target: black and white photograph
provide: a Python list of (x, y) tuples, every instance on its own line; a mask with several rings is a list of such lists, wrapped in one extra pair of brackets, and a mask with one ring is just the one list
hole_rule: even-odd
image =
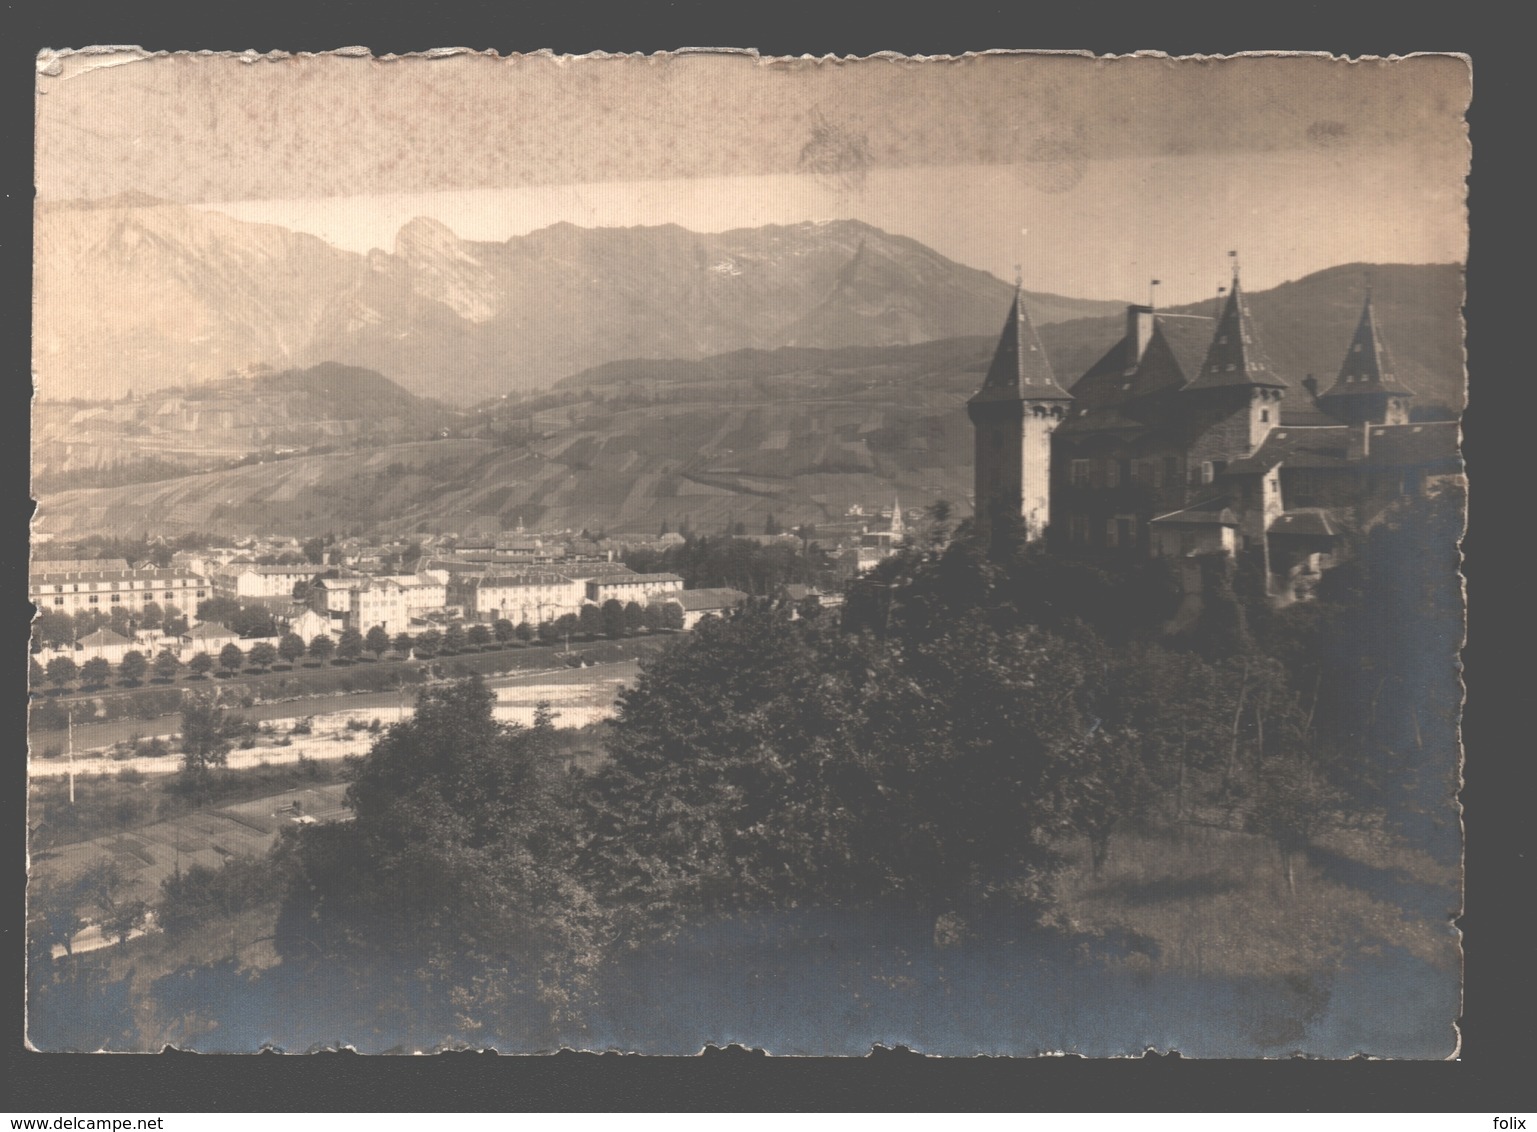
[(788, 57), (717, 48), (650, 54), (508, 54), (447, 47), (414, 55), (52, 48), (36, 58), (27, 722), (26, 1043), (44, 1052), (587, 1051), (682, 1056), (733, 1044), (779, 1056), (862, 1057), (878, 1046), (934, 1055), (1451, 1060), (1461, 1049), (1463, 531), (1469, 58), (1449, 52), (1377, 57), (998, 51), (955, 56)]

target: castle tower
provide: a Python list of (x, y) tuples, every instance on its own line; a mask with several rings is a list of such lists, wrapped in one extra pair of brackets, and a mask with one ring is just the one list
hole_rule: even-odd
[(1341, 421), (1352, 426), (1367, 424), (1406, 424), (1409, 420), (1408, 403), (1414, 392), (1397, 380), (1390, 357), (1376, 330), (1371, 292), (1368, 288), (1359, 322), (1345, 356), (1339, 376), (1333, 386), (1318, 397), (1319, 408)]
[(986, 539), (998, 518), (1008, 515), (1021, 517), (1030, 540), (1042, 538), (1050, 520), (1050, 434), (1066, 416), (1073, 397), (1057, 383), (1037, 333), (1023, 304), (1023, 291), (1017, 286), (1011, 309), (983, 385), (968, 402), (967, 410), (974, 427), (975, 520), (979, 533)]
[(895, 496), (889, 530), (894, 541), (899, 541), (905, 533), (905, 523), (900, 503), (899, 496)]
[(1266, 358), (1254, 330), (1236, 271), (1203, 365), (1182, 390), (1196, 411), (1217, 422), (1191, 454), (1191, 459), (1224, 464), (1253, 455), (1279, 421), (1281, 400), (1289, 386)]

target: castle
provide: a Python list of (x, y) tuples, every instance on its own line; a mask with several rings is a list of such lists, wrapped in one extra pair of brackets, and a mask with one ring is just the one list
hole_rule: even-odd
[(1336, 381), (1324, 391), (1308, 376), (1300, 389), (1267, 360), (1235, 271), (1198, 369), (1187, 374), (1173, 341), (1190, 349), (1192, 332), (1204, 334), (1212, 320), (1157, 312), (1150, 306), (1128, 306), (1125, 335), (1072, 384), (1059, 384), (1018, 289), (983, 384), (966, 406), (974, 428), (975, 522), (985, 538), (1006, 516), (1018, 516), (1029, 539), (1043, 539), (1052, 551), (1083, 556), (1159, 556), (1179, 561), (1185, 591), (1199, 590), (1199, 555), (1262, 555), (1270, 594), (1280, 602), (1307, 595), (1311, 580), (1333, 560), (1347, 525), (1366, 526), (1399, 496), (1426, 493), (1437, 480), (1462, 476), (1457, 421), (1411, 421), (1412, 391), (1399, 380), (1378, 330), (1369, 289)]

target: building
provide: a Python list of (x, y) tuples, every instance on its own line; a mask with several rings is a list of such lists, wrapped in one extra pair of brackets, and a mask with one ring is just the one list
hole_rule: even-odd
[[(1282, 601), (1304, 594), (1310, 578), (1332, 561), (1347, 526), (1365, 527), (1398, 497), (1426, 493), (1435, 482), (1462, 476), (1457, 421), (1411, 421), (1409, 404), (1414, 394), (1397, 376), (1377, 327), (1369, 290), (1335, 383), (1323, 393), (1310, 378), (1296, 385), (1268, 361), (1236, 274), (1214, 319), (1158, 314), (1152, 307), (1129, 306), (1125, 334), (1066, 391), (1060, 390), (1016, 296), (984, 385), (968, 404), (975, 431), (977, 525), (986, 531), (990, 516), (1018, 513), (1030, 539), (1047, 538), (1055, 551), (1079, 555), (1129, 555), (1187, 559), (1206, 554), (1254, 554), (1264, 561), (1272, 595)], [(1196, 335), (1205, 339), (1202, 355), (1193, 349)], [(1039, 491), (1044, 481), (1050, 488), (1044, 506)], [(1199, 572), (1181, 571), (1187, 586)]]
[(103, 627), (79, 639), (76, 643), (78, 649), (76, 659), (82, 661), (101, 658), (113, 665), (120, 664), (127, 653), (139, 647), (131, 640), (107, 628)]
[(214, 590), (218, 596), (244, 601), (250, 599), (288, 599), (292, 597), (296, 584), (309, 582), (322, 568), (310, 563), (299, 565), (267, 566), (231, 563), (217, 569), (212, 576)]
[(333, 633), (333, 623), (329, 617), (310, 608), (305, 609), (288, 619), (286, 632), (295, 634), (307, 643), (317, 635)]
[[(157, 603), (164, 610), (170, 605), (194, 620), (197, 604), (213, 594), (206, 578), (175, 568), (137, 568), (119, 567), (55, 570), (53, 563), (41, 562), (36, 564), (29, 578), (29, 599), (42, 612), (60, 612), (72, 615), (86, 608), (109, 615), (113, 609), (123, 608), (132, 616), (138, 616), (146, 604)], [(96, 565), (81, 561), (73, 565)]]
[(726, 588), (708, 588), (693, 590), (680, 590), (668, 593), (658, 599), (657, 604), (673, 604), (682, 610), (683, 629), (692, 630), (706, 617), (721, 616), (733, 610), (748, 599), (748, 595), (738, 590)]
[(514, 623), (541, 624), (567, 614), (579, 614), (586, 591), (584, 582), (557, 573), (537, 572), (458, 576), (448, 586), (450, 604), (461, 606), (468, 620), (488, 622), (505, 619)]
[(1024, 306), (1022, 289), (1018, 285), (1000, 340), (982, 385), (966, 406), (975, 436), (974, 479), (974, 509), (978, 531), (984, 537), (1006, 516), (1018, 517), (1032, 537), (1040, 537), (1051, 523), (1051, 435), (1066, 417), (1072, 398), (1057, 382), (1033, 323)]
[(633, 601), (643, 605), (683, 589), (683, 580), (679, 575), (668, 573), (646, 574), (608, 574), (588, 579), (585, 583), (587, 601), (600, 605), (613, 598), (625, 603)]
[(411, 623), (411, 612), (407, 599), (407, 588), (390, 579), (376, 578), (363, 578), (358, 585), (346, 588), (347, 604), (344, 619), (344, 629), (354, 629), (364, 634), (377, 627), (393, 635), (409, 631)]
[(895, 498), (890, 514), (888, 529), (884, 531), (863, 530), (844, 556), (845, 565), (855, 573), (861, 572), (881, 561), (896, 554), (906, 536), (906, 528), (899, 498)]
[(239, 635), (221, 624), (209, 622), (194, 627), (181, 637), (182, 653), (192, 655), (204, 652), (216, 658), (223, 648), (232, 643), (239, 645), (241, 641)]

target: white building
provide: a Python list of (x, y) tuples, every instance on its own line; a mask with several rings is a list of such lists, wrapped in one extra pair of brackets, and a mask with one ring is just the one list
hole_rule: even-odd
[(231, 564), (220, 568), (213, 575), (214, 587), (219, 596), (237, 599), (258, 598), (286, 598), (291, 596), (297, 583), (310, 581), (320, 568), (307, 563), (302, 565), (276, 566), (264, 566)]
[(61, 612), (72, 615), (86, 608), (110, 615), (114, 608), (124, 608), (132, 616), (138, 616), (146, 604), (173, 605), (183, 614), (193, 620), (198, 602), (212, 596), (207, 579), (183, 570), (151, 568), (130, 569), (126, 567), (101, 569), (53, 570), (50, 563), (38, 563), (29, 577), (29, 598), (40, 612)]
[(707, 588), (695, 590), (681, 590), (671, 593), (660, 599), (660, 603), (673, 604), (682, 609), (684, 630), (691, 630), (707, 617), (725, 615), (748, 599), (748, 595), (738, 590), (726, 588)]
[(605, 575), (589, 579), (585, 582), (587, 601), (600, 605), (613, 598), (626, 603), (633, 601), (643, 605), (667, 595), (683, 590), (683, 580), (680, 576), (670, 573), (647, 574)]
[(467, 619), (485, 622), (505, 619), (516, 624), (525, 621), (534, 626), (567, 614), (579, 614), (585, 593), (584, 582), (549, 572), (510, 575), (462, 576), (449, 586), (449, 601), (463, 607)]

